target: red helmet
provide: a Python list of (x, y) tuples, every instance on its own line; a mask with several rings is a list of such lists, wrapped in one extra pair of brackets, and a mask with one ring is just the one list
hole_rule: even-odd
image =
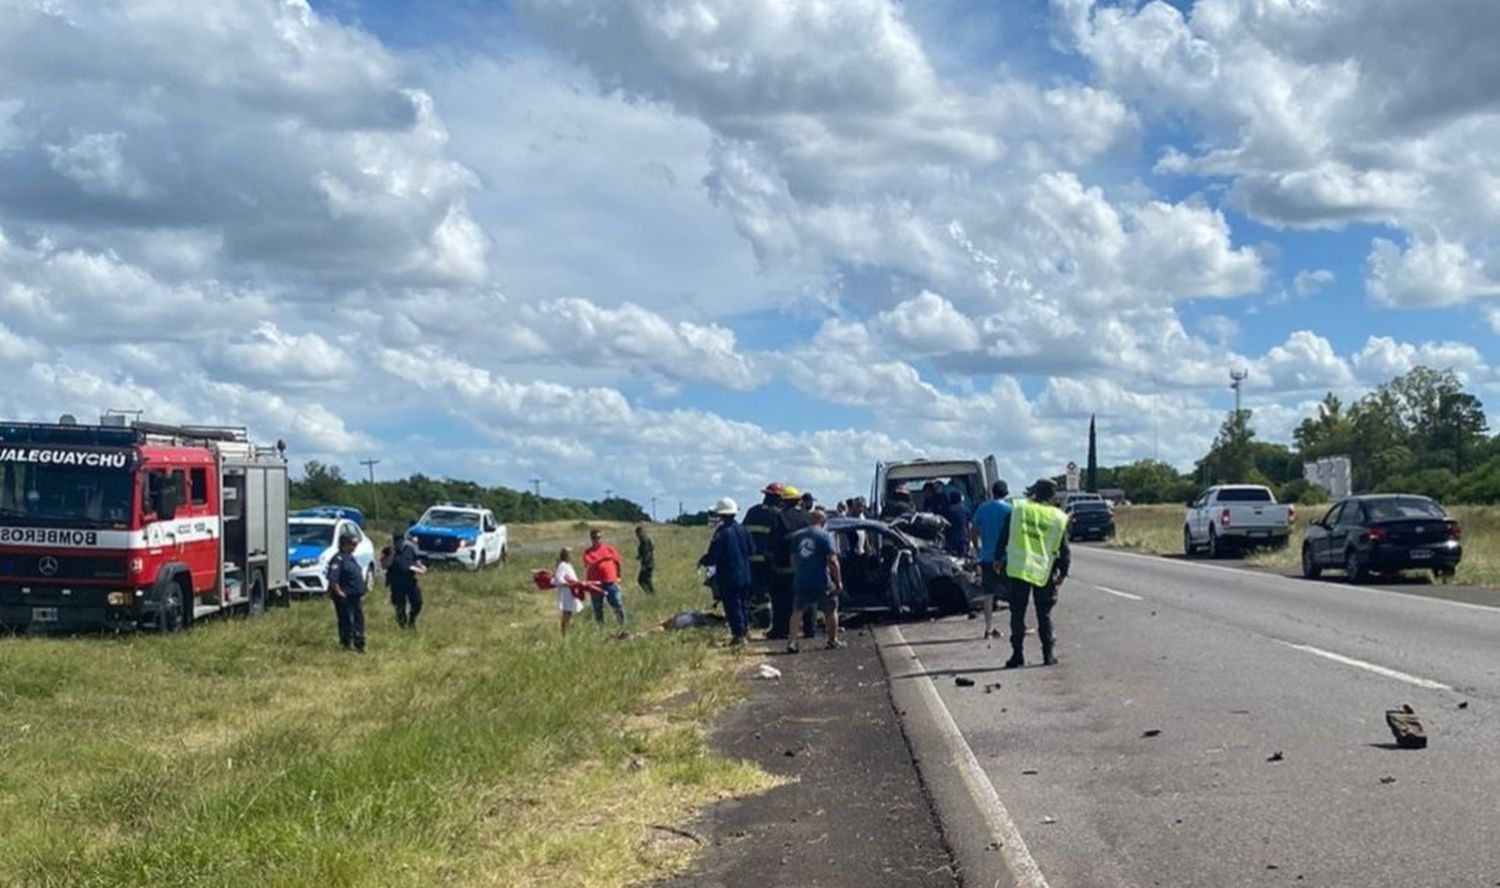
[(762, 489), (762, 493), (768, 495), (772, 495), (778, 498), (782, 497), (784, 490), (784, 485), (780, 482), (773, 481), (769, 483)]

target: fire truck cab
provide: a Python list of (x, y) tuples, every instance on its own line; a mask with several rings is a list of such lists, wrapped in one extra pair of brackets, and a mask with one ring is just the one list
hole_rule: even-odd
[(238, 428), (161, 425), (108, 416), (98, 426), (72, 423), (0, 423), (0, 624), (15, 628), (141, 627), (171, 633), (188, 627), (196, 619), (233, 608), (255, 616), (270, 604), (287, 604), (287, 469), (284, 457), (276, 448), (258, 447)]

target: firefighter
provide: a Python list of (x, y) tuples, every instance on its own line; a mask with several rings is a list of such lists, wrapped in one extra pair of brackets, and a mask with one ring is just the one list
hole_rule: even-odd
[(1070, 554), (1067, 539), (1067, 515), (1050, 504), (1056, 492), (1054, 482), (1040, 478), (1026, 493), (1026, 497), (1015, 501), (1004, 525), (1006, 584), (1010, 615), (1012, 655), (1003, 666), (1008, 669), (1024, 666), (1023, 644), (1025, 633), (1025, 616), (1029, 601), (1036, 602), (1037, 630), (1045, 665), (1056, 665), (1055, 642), (1051, 612), (1057, 601), (1058, 590), (1069, 572)]
[[(793, 615), (795, 562), (788, 537), (810, 525), (810, 513), (798, 508), (803, 494), (794, 486), (784, 485), (782, 491), (783, 510), (780, 534), (776, 542), (775, 572), (772, 599), (772, 627), (766, 638), (790, 640), (791, 636), (791, 620)], [(804, 638), (813, 638), (815, 634), (815, 616), (811, 609), (802, 614), (802, 634)]]
[[(774, 561), (779, 540), (784, 536), (782, 517), (782, 501), (783, 485), (779, 482), (769, 482), (762, 490), (763, 500), (749, 509), (744, 516), (743, 525), (752, 537), (753, 547), (751, 558), (752, 588), (750, 599), (751, 608), (764, 607), (773, 601)], [(768, 636), (774, 636), (774, 628)]]
[(366, 591), (364, 572), (353, 554), (360, 541), (359, 532), (347, 526), (338, 539), (339, 551), (330, 560), (327, 570), (330, 597), (335, 608), (340, 644), (344, 649), (363, 654), (366, 648), (363, 602)]

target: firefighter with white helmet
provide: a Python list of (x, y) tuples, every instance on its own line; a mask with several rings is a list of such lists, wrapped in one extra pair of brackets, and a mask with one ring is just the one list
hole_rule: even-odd
[(748, 606), (752, 585), (751, 557), (754, 553), (754, 544), (749, 531), (735, 520), (739, 510), (733, 498), (723, 497), (709, 511), (717, 523), (709, 548), (699, 561), (700, 566), (713, 568), (713, 586), (722, 604), (731, 634), (731, 646), (741, 646), (746, 643), (748, 632)]

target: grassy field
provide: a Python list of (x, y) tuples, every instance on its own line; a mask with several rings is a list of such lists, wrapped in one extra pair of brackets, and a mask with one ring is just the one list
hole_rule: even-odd
[[(1500, 506), (1452, 506), (1446, 510), (1463, 525), (1464, 559), (1453, 582), (1464, 585), (1500, 587)], [(1181, 554), (1184, 507), (1170, 505), (1124, 507), (1115, 511), (1117, 532), (1111, 546), (1161, 554)], [(1297, 525), (1287, 549), (1254, 553), (1249, 560), (1252, 564), (1291, 571), (1297, 569), (1302, 536), (1309, 520), (1324, 513), (1328, 507), (1299, 507)]]
[(631, 884), (681, 869), (694, 844), (658, 827), (681, 823), (714, 798), (763, 790), (772, 780), (748, 765), (717, 760), (704, 748), (703, 722), (744, 688), (737, 666), (713, 633), (647, 631), (664, 617), (705, 601), (692, 565), (703, 544), (702, 531), (657, 530), (659, 595), (650, 598), (626, 586), (634, 637), (622, 641), (584, 621), (566, 641), (558, 637), (554, 599), (530, 585), (529, 569), (549, 566), (559, 543), (584, 544), (584, 528), (566, 524), (517, 529), (512, 564), (478, 575), (439, 571), (426, 577), (427, 607), (419, 633), (398, 633), (379, 589), (367, 604), (371, 653), (361, 657), (338, 651), (331, 608), (325, 600), (303, 601), (254, 621), (208, 621), (183, 636), (0, 638), (0, 885), (395, 885), (598, 886)]

